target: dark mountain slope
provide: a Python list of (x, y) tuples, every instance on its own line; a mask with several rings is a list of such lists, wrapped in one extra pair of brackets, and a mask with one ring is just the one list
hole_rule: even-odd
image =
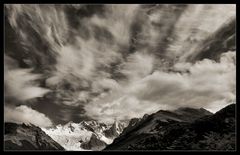
[(10, 123), (5, 123), (4, 145), (5, 150), (63, 150), (65, 149), (51, 138), (44, 132), (38, 127), (31, 124), (31, 125), (20, 124)]
[[(106, 150), (231, 150), (235, 149), (235, 104), (231, 104), (213, 115), (207, 112), (203, 109), (197, 109), (198, 112), (202, 110), (202, 115), (198, 115), (201, 113), (194, 112), (194, 110), (186, 108), (177, 110), (173, 112), (165, 111), (160, 111), (156, 113), (151, 115), (143, 121), (137, 124), (130, 130), (126, 133), (121, 135), (110, 145), (106, 147)], [(179, 115), (179, 111), (182, 111), (183, 110), (182, 115)], [(189, 113), (185, 114), (186, 109)], [(189, 114), (190, 110), (192, 115)]]

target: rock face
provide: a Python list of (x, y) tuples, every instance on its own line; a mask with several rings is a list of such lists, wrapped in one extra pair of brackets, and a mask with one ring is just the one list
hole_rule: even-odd
[(108, 144), (112, 143), (115, 138), (120, 134), (125, 126), (122, 122), (116, 122), (112, 124), (108, 124), (100, 123), (96, 121), (83, 121), (79, 123), (76, 123), (70, 122), (64, 125), (59, 125), (54, 128), (43, 128), (44, 131), (67, 150), (81, 151), (84, 150), (101, 150), (105, 148), (107, 144)]
[(33, 125), (20, 124), (10, 123), (5, 123), (4, 145), (4, 149), (7, 150), (64, 150), (64, 148), (59, 144), (55, 141), (38, 127)]
[(104, 131), (105, 136), (109, 138), (114, 138), (119, 136), (122, 132), (125, 127), (124, 124), (121, 123), (117, 121), (115, 121), (110, 128)]
[(232, 104), (213, 114), (204, 109), (200, 109), (182, 108), (172, 112), (168, 111), (158, 111), (158, 112), (148, 116), (148, 117), (139, 121), (133, 126), (125, 128), (123, 132), (119, 137), (115, 139), (113, 143), (106, 147), (105, 150), (235, 150), (235, 104)]
[(104, 149), (106, 146), (107, 145), (104, 141), (100, 140), (100, 137), (97, 137), (99, 136), (93, 133), (89, 141), (81, 143), (81, 148), (88, 150), (91, 150), (96, 151)]

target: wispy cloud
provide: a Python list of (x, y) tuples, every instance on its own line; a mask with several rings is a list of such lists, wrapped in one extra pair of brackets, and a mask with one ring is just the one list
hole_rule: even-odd
[(50, 90), (39, 86), (39, 83), (36, 81), (39, 80), (41, 77), (41, 75), (32, 73), (30, 72), (34, 69), (27, 69), (15, 68), (11, 68), (12, 65), (13, 67), (12, 63), (15, 63), (14, 60), (7, 56), (5, 56), (5, 66), (4, 75), (5, 93), (5, 97), (8, 98), (14, 98), (18, 100), (23, 101), (30, 99), (36, 98), (37, 97), (41, 97), (45, 94), (49, 92)]

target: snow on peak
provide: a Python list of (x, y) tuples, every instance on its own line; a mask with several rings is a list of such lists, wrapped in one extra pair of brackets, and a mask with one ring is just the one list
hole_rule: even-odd
[[(44, 131), (52, 138), (61, 145), (67, 150), (75, 150), (77, 151), (82, 150), (86, 150), (81, 147), (81, 144), (85, 143), (89, 143), (91, 140), (92, 135), (96, 135), (95, 139), (96, 138), (100, 141), (101, 141), (106, 144), (111, 144), (116, 136), (118, 136), (122, 131), (124, 127), (120, 122), (116, 121), (110, 126), (103, 123), (99, 123), (99, 122), (92, 120), (94, 121), (83, 121), (79, 123), (75, 123), (71, 121), (64, 125), (58, 125), (54, 128), (42, 128), (43, 132)], [(110, 129), (115, 131), (118, 134), (114, 136), (106, 136), (105, 131)], [(96, 146), (92, 146), (92, 148), (103, 148)], [(97, 145), (101, 143), (93, 143)]]

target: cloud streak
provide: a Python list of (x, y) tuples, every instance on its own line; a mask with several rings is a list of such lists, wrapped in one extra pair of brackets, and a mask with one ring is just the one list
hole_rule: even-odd
[[(24, 101), (38, 97), (42, 97), (42, 96), (50, 91), (49, 89), (43, 88), (39, 86), (37, 80), (38, 80), (42, 77), (40, 76), (42, 75), (38, 74), (31, 73), (33, 69), (23, 69), (17, 68), (16, 63), (13, 59), (5, 55), (4, 57), (5, 57), (4, 79), (5, 89), (5, 98), (14, 98), (20, 101)], [(14, 69), (14, 63), (16, 67)]]
[(31, 99), (38, 97), (42, 97), (42, 96), (50, 91), (49, 89), (42, 88), (37, 86), (37, 85), (32, 84), (31, 82), (40, 78), (40, 75), (35, 74), (31, 74), (31, 69), (17, 69), (15, 70), (7, 71), (5, 75), (6, 93), (7, 97), (14, 97), (20, 100), (21, 101), (23, 101)]

